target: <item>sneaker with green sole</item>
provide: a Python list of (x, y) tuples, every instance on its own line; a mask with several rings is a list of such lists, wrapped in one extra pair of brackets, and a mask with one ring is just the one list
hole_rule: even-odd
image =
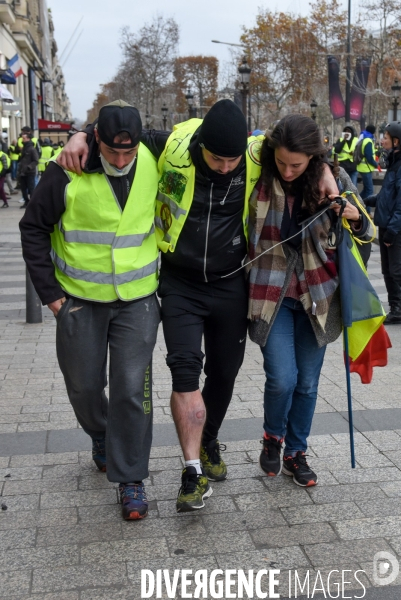
[(226, 450), (226, 446), (215, 439), (210, 441), (206, 444), (201, 446), (200, 458), (201, 460), (203, 469), (208, 479), (212, 481), (221, 481), (227, 478), (227, 469), (226, 465), (222, 459), (220, 452)]
[(187, 512), (197, 510), (202, 508), (205, 506), (204, 499), (209, 497), (213, 491), (209, 485), (207, 477), (204, 474), (200, 475), (197, 474), (195, 467), (189, 466), (184, 469), (182, 473), (182, 484), (179, 491), (176, 504), (177, 512)]

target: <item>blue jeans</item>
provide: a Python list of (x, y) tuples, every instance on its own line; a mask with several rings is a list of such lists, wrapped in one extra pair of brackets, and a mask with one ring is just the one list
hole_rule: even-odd
[(12, 161), (11, 162), (11, 176), (13, 180), (16, 180), (17, 178), (17, 173), (18, 161), (14, 160)]
[(285, 456), (299, 451), (306, 451), (308, 438), (310, 431), (316, 403), (318, 384), (326, 347), (319, 348), (308, 316), (300, 302), (290, 298), (284, 298), (273, 325), (266, 344), (262, 349), (266, 377), (264, 399), (264, 429), (266, 433), (280, 438), (285, 437)]
[(348, 173), (352, 182), (356, 188), (357, 185), (358, 175), (358, 171), (356, 170), (351, 173)]
[(372, 172), (367, 172), (365, 173), (360, 173), (362, 180), (363, 185), (363, 189), (360, 195), (363, 200), (369, 196), (373, 195), (374, 191), (373, 184)]

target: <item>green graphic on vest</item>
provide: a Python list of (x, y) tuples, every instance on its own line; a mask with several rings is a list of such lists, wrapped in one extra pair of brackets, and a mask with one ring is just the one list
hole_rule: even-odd
[(186, 188), (187, 179), (184, 175), (176, 171), (164, 171), (159, 182), (159, 191), (175, 200), (177, 203), (181, 203), (182, 198)]
[(151, 412), (151, 401), (149, 400), (145, 400), (147, 401), (143, 401), (143, 406), (144, 414), (150, 414)]

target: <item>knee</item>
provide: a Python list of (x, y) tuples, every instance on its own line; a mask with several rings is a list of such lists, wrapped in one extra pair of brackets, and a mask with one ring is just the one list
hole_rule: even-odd
[(203, 363), (203, 353), (196, 354), (194, 353), (189, 354), (173, 353), (167, 356), (166, 362), (171, 371), (173, 383), (173, 391), (179, 393), (185, 393), (192, 392), (199, 389), (199, 381)]
[(286, 398), (292, 395), (295, 389), (297, 381), (295, 377), (271, 377), (267, 376), (265, 384), (265, 392), (274, 399), (275, 398), (280, 398), (284, 397)]

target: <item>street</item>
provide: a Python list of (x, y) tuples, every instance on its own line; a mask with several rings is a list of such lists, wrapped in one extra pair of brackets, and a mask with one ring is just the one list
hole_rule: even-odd
[[(350, 461), (345, 375), (341, 339), (328, 347), (319, 388), (319, 395), (308, 452), (310, 465), (319, 475), (319, 484), (314, 488), (298, 488), (288, 476), (266, 477), (258, 466), (262, 429), (264, 376), (260, 348), (248, 340), (246, 356), (219, 440), (228, 446), (223, 457), (229, 468), (228, 480), (212, 484), (213, 494), (199, 513), (176, 514), (175, 505), (183, 464), (169, 408), (171, 378), (164, 357), (166, 353), (161, 326), (153, 361), (154, 439), (149, 480), (145, 482), (150, 504), (149, 518), (138, 522), (123, 522), (114, 484), (107, 481), (105, 474), (98, 472), (91, 459), (90, 440), (79, 427), (69, 403), (55, 354), (55, 320), (47, 308), (43, 308), (44, 324), (25, 325), (25, 265), (22, 258), (18, 226), (22, 213), (15, 195), (0, 216), (0, 406), (0, 488), (2, 509), (0, 513), (0, 597), (9, 600), (138, 600), (141, 596), (141, 569), (189, 569), (280, 570), (278, 593), (287, 598), (295, 570), (302, 582), (309, 571), (310, 593), (315, 584), (314, 598), (321, 597), (331, 570), (331, 583), (345, 581), (343, 594), (331, 597), (364, 597), (376, 600), (389, 600), (401, 597), (401, 574), (389, 586), (380, 586), (380, 577), (390, 574), (378, 569), (373, 557), (381, 551), (401, 560), (401, 366), (400, 358), (401, 326), (388, 328), (392, 343), (387, 367), (375, 370), (372, 385), (362, 385), (355, 374), (352, 378), (357, 468), (351, 470)], [(380, 268), (379, 248), (375, 245), (369, 263), (369, 276), (383, 303), (387, 299)]]

